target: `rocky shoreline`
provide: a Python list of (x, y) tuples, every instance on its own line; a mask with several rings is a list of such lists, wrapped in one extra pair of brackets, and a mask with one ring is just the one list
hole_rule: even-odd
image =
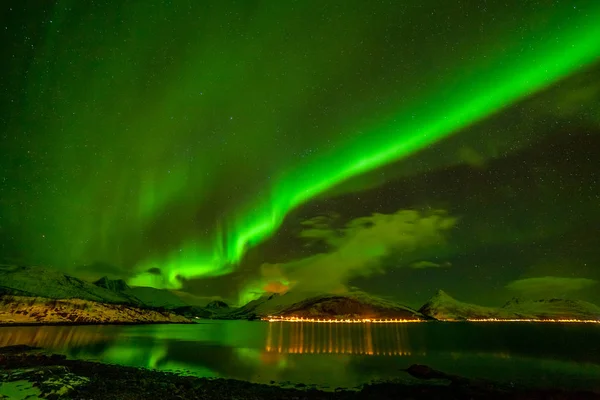
[(436, 371), (425, 366), (412, 366), (405, 371), (399, 371), (399, 375), (407, 372), (413, 376), (424, 380), (422, 385), (409, 385), (391, 382), (382, 382), (365, 385), (359, 390), (348, 390), (339, 388), (332, 392), (327, 392), (302, 385), (292, 388), (284, 388), (276, 384), (268, 385), (223, 378), (211, 379), (178, 375), (174, 373), (76, 360), (68, 360), (65, 356), (46, 353), (40, 349), (20, 345), (0, 348), (0, 399), (24, 398), (27, 394), (48, 399), (101, 399), (130, 400), (158, 398), (162, 400), (175, 399), (266, 399), (314, 400), (321, 399), (354, 400), (363, 399), (532, 399), (600, 399), (600, 393), (551, 390), (534, 390), (502, 387), (489, 382), (477, 382)]

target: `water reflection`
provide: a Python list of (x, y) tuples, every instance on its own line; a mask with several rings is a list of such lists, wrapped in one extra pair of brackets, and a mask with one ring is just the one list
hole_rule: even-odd
[(109, 340), (110, 336), (106, 335), (106, 330), (101, 326), (82, 326), (78, 327), (68, 326), (42, 327), (32, 327), (6, 328), (0, 328), (0, 346), (7, 346), (17, 344), (25, 344), (30, 346), (39, 347), (50, 349), (65, 349), (71, 347), (75, 347), (84, 346)]
[(576, 387), (600, 389), (600, 326), (460, 324), (326, 324), (299, 322), (207, 321), (193, 325), (0, 327), (0, 346), (22, 344), (43, 347), (71, 358), (97, 361), (180, 372), (198, 376), (235, 378), (262, 383), (289, 381), (330, 387), (353, 386), (376, 379), (409, 379), (399, 371), (415, 363), (429, 365), (437, 369), (467, 377), (492, 379), (510, 382), (521, 382), (526, 385)]
[(294, 354), (342, 354), (396, 356), (408, 356), (412, 355), (408, 339), (407, 324), (384, 324), (380, 325), (364, 324), (321, 324), (306, 322), (287, 323), (283, 322), (268, 323), (268, 330), (265, 348), (266, 352), (272, 352)]

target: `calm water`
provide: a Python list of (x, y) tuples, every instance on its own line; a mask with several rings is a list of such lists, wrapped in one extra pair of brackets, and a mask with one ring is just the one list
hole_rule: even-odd
[(415, 381), (400, 370), (414, 363), (425, 364), (444, 371), (470, 377), (486, 378), (532, 386), (556, 386), (600, 389), (600, 325), (588, 325), (469, 323), (371, 324), (346, 324), (276, 323), (237, 321), (208, 321), (194, 325), (0, 327), (0, 345), (26, 344), (45, 347), (73, 358), (183, 372), (204, 377), (227, 377), (265, 383), (272, 381), (313, 384), (323, 387), (352, 387), (377, 379), (400, 379), (410, 383)]

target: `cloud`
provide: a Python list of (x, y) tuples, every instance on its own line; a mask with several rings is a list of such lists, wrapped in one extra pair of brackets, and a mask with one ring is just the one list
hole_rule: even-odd
[(415, 269), (436, 268), (446, 268), (451, 266), (451, 263), (448, 262), (438, 263), (427, 261), (420, 261), (409, 264), (409, 267)]
[(259, 288), (259, 292), (280, 293), (284, 293), (288, 291), (290, 287), (290, 283), (289, 282), (280, 269), (278, 265), (274, 264), (262, 264), (261, 267), (261, 275), (263, 279), (261, 283), (262, 286)]
[(299, 237), (310, 242), (321, 242), (331, 246), (336, 246), (342, 234), (339, 230), (334, 229), (331, 227), (336, 221), (338, 217), (337, 215), (333, 216), (317, 216), (302, 222), (301, 225), (305, 228), (299, 233)]
[(513, 281), (506, 285), (506, 288), (510, 290), (519, 292), (525, 295), (536, 296), (559, 296), (578, 291), (588, 288), (596, 284), (596, 280), (585, 278), (574, 278), (562, 277), (546, 276), (544, 277), (527, 278)]
[[(283, 286), (303, 291), (345, 292), (350, 279), (385, 273), (386, 268), (401, 266), (403, 257), (408, 257), (415, 252), (445, 244), (445, 233), (455, 225), (456, 218), (449, 216), (444, 211), (422, 212), (414, 210), (401, 210), (393, 214), (374, 214), (370, 216), (357, 218), (349, 222), (342, 228), (331, 228), (328, 220), (322, 218), (312, 219), (303, 223), (307, 228), (298, 235), (302, 238), (328, 244), (328, 251), (285, 263), (274, 264), (264, 263), (261, 268), (261, 279), (264, 288), (273, 286), (274, 282), (280, 282)], [(434, 263), (425, 264), (421, 262), (412, 268), (433, 267)], [(444, 265), (434, 264), (439, 267)]]
[(262, 289), (264, 292), (273, 293), (278, 293), (282, 294), (287, 292), (290, 288), (289, 285), (279, 281), (270, 281), (265, 284)]

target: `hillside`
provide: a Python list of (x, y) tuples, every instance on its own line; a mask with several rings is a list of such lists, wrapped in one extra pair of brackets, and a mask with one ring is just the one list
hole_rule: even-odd
[(331, 318), (339, 318), (360, 319), (364, 318), (379, 319), (426, 319), (426, 317), (417, 311), (405, 306), (386, 300), (378, 298), (362, 293), (350, 293), (341, 295), (321, 295), (308, 298), (285, 308), (276, 314), (280, 316), (291, 317), (318, 318), (316, 319)]
[(434, 296), (418, 310), (423, 314), (436, 319), (451, 320), (479, 319), (494, 318), (510, 319), (517, 318), (517, 315), (510, 312), (510, 310), (501, 310), (496, 308), (486, 307), (468, 303), (461, 302), (450, 296), (442, 290), (438, 290)]
[(172, 311), (189, 318), (197, 318), (220, 319), (224, 316), (232, 312), (232, 310), (229, 305), (222, 301), (217, 300), (209, 302), (205, 307), (198, 306), (194, 306), (190, 305), (173, 308)]
[(123, 281), (104, 278), (92, 283), (67, 275), (55, 269), (35, 266), (20, 267), (2, 265), (0, 269), (0, 324), (13, 323), (155, 323), (173, 322), (177, 323), (190, 322), (189, 318), (170, 312), (162, 312), (151, 308), (171, 304), (175, 306), (185, 304), (176, 296), (170, 292), (149, 288), (131, 288)]
[(306, 293), (288, 292), (284, 294), (270, 293), (265, 294), (259, 298), (251, 301), (243, 306), (232, 310), (222, 315), (222, 318), (227, 319), (255, 319), (277, 314), (283, 311), (284, 309), (315, 294), (313, 293)]
[(222, 301), (218, 300), (214, 300), (210, 302), (205, 306), (206, 309), (215, 311), (216, 312), (226, 312), (230, 310), (230, 308), (228, 304)]
[[(191, 318), (232, 319), (259, 319), (270, 315), (289, 317), (320, 318), (337, 318), (434, 319), (445, 320), (496, 319), (600, 319), (600, 307), (584, 301), (561, 299), (524, 300), (514, 299), (497, 308), (481, 306), (459, 301), (440, 290), (417, 311), (409, 307), (363, 293), (329, 294), (301, 292), (288, 292), (284, 294), (268, 293), (238, 308), (231, 308), (223, 301), (213, 301), (204, 306), (190, 305), (172, 291), (147, 287), (129, 287), (124, 280), (112, 280), (105, 277), (91, 283), (65, 274), (52, 268), (32, 266), (24, 267), (0, 265), (0, 295), (3, 302), (0, 306), (0, 320), (40, 323), (75, 322), (165, 322), (186, 321)], [(166, 308), (179, 315), (176, 319), (171, 314), (158, 312), (155, 308)], [(8, 302), (12, 298), (15, 304)]]
[(440, 289), (432, 298), (418, 310), (422, 313), (430, 317), (442, 320), (491, 319), (570, 319), (593, 320), (600, 319), (600, 307), (584, 301), (561, 299), (544, 299), (532, 301), (526, 301), (515, 299), (508, 302), (503, 306), (497, 308), (487, 307), (461, 302), (454, 299)]
[(94, 281), (94, 285), (107, 289), (114, 292), (123, 292), (129, 290), (130, 288), (124, 280), (120, 279), (112, 280), (105, 276), (95, 282)]
[(124, 294), (136, 297), (147, 306), (154, 307), (174, 308), (188, 305), (182, 299), (168, 290), (149, 287), (132, 287), (123, 292)]
[(93, 284), (107, 289), (121, 296), (125, 296), (136, 300), (136, 301), (149, 307), (161, 307), (170, 309), (187, 306), (190, 305), (183, 300), (176, 294), (166, 289), (159, 289), (151, 287), (131, 287), (124, 281), (119, 279), (115, 280), (112, 280), (107, 277), (103, 277)]
[(254, 300), (222, 317), (228, 319), (255, 319), (273, 315), (289, 317), (324, 318), (380, 318), (417, 319), (426, 318), (418, 312), (410, 308), (387, 300), (381, 299), (362, 293), (352, 293), (337, 295), (330, 294), (298, 293), (289, 292), (282, 295), (273, 293), (264, 295), (258, 299)]
[(200, 318), (201, 319), (219, 319), (217, 315), (203, 307), (195, 306), (182, 306), (171, 309), (174, 313), (192, 319)]
[(591, 319), (600, 320), (600, 307), (588, 302), (578, 300), (560, 299), (546, 299), (531, 301), (526, 301), (517, 299), (513, 299), (505, 304), (501, 309), (515, 314), (521, 317), (533, 316), (539, 319)]
[(8, 296), (0, 296), (0, 324), (24, 324), (83, 323), (97, 324), (106, 323), (191, 323), (192, 321), (184, 317), (171, 312), (162, 312), (155, 310), (143, 309), (121, 304), (111, 304), (79, 299), (53, 299), (38, 297)]
[(8, 295), (41, 297), (53, 299), (70, 299), (75, 298), (99, 302), (124, 304), (141, 305), (141, 301), (129, 294), (113, 291), (108, 289), (65, 274), (53, 268), (33, 266), (22, 267), (12, 266), (1, 266), (0, 271), (0, 294)]

